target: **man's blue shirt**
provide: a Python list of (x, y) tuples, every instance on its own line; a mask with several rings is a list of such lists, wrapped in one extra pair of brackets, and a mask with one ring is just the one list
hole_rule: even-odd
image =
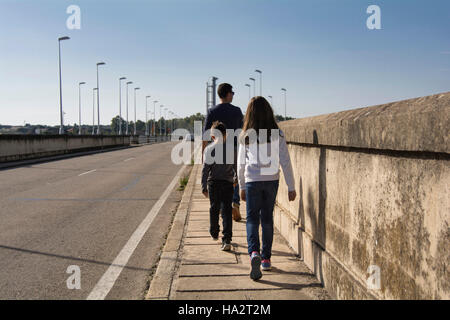
[(227, 129), (241, 129), (243, 125), (243, 115), (241, 109), (229, 103), (223, 103), (209, 109), (206, 119), (204, 128), (204, 132), (210, 129), (214, 121), (219, 121), (224, 123)]

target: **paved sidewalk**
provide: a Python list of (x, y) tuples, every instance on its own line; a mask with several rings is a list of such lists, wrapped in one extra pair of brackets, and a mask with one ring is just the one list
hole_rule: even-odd
[(274, 239), (272, 260), (273, 270), (269, 272), (263, 272), (263, 278), (255, 282), (249, 278), (250, 262), (247, 251), (245, 223), (245, 202), (241, 203), (241, 214), (243, 219), (240, 223), (233, 222), (233, 248), (231, 252), (221, 252), (220, 247), (220, 241), (213, 241), (209, 234), (209, 200), (202, 196), (200, 182), (201, 168), (197, 167), (192, 173), (196, 183), (192, 185), (190, 209), (187, 218), (187, 225), (178, 256), (178, 262), (171, 286), (169, 299), (226, 299), (235, 300), (258, 299), (293, 299), (297, 300), (324, 299), (330, 298), (309, 269), (294, 255), (280, 235), (276, 232)]

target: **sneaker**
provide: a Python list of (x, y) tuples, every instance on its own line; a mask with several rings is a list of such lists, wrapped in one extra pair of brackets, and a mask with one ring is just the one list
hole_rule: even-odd
[(218, 237), (212, 237), (213, 242), (214, 241), (218, 241)]
[(232, 206), (232, 213), (233, 221), (234, 219), (237, 223), (238, 222), (242, 219), (241, 216), (240, 212), (239, 205), (235, 203), (233, 203)]
[(262, 276), (261, 269), (260, 271), (261, 263), (261, 258), (258, 252), (254, 251), (251, 255), (251, 267), (250, 278), (253, 280), (257, 280), (261, 278)]
[(231, 244), (229, 242), (225, 242), (225, 240), (222, 244), (221, 250), (224, 251), (230, 251), (231, 249)]
[(264, 259), (263, 261), (262, 259), (261, 266), (263, 271), (270, 271), (271, 269), (271, 263), (270, 259)]

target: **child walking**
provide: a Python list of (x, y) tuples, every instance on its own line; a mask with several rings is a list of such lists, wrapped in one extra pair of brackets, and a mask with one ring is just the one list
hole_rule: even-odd
[[(279, 184), (279, 167), (281, 166), (288, 189), (289, 201), (295, 201), (296, 195), (292, 166), (283, 132), (279, 128), (275, 120), (272, 108), (266, 99), (262, 97), (253, 97), (249, 104), (245, 116), (240, 140), (237, 167), (241, 199), (246, 202), (247, 216), (246, 226), (248, 249), (251, 261), (250, 278), (256, 281), (262, 277), (261, 269), (267, 271), (271, 269), (271, 255), (274, 229), (273, 224), (273, 212)], [(260, 222), (262, 229), (262, 252), (260, 247), (259, 232)]]
[[(221, 122), (215, 121), (211, 127), (212, 131), (211, 135), (214, 142), (205, 148), (204, 157), (204, 162), (202, 172), (202, 192), (205, 197), (209, 197), (210, 201), (210, 234), (214, 240), (218, 240), (220, 228), (219, 223), (219, 213), (221, 210), (223, 225), (222, 251), (231, 251), (232, 231), (232, 206), (234, 190), (234, 186), (237, 182), (237, 178), (234, 161), (227, 165), (226, 146), (226, 126)], [(217, 135), (222, 135), (222, 139)]]

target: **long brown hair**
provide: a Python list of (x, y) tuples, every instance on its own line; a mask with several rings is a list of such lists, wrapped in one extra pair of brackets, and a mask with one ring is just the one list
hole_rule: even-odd
[[(274, 113), (272, 108), (269, 103), (265, 98), (261, 96), (257, 96), (252, 98), (249, 103), (247, 109), (244, 119), (242, 133), (241, 137), (244, 138), (247, 130), (252, 129), (256, 131), (259, 140), (259, 129), (267, 129), (267, 142), (271, 142), (271, 129), (280, 129), (275, 119)], [(245, 139), (245, 143), (248, 144), (248, 139)], [(263, 141), (258, 141), (261, 143)]]

